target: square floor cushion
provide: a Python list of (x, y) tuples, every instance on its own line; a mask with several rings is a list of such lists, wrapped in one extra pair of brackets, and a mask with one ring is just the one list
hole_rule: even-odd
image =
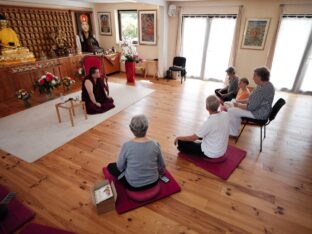
[(109, 181), (113, 181), (115, 185), (117, 194), (117, 200), (115, 205), (116, 211), (120, 214), (124, 213), (131, 210), (138, 208), (152, 202), (162, 199), (175, 193), (181, 191), (181, 189), (179, 185), (168, 171), (164, 174), (169, 178), (169, 183), (165, 183), (161, 181), (159, 181), (160, 189), (159, 193), (154, 197), (149, 200), (145, 201), (134, 201), (136, 200), (130, 198), (125, 187), (116, 178), (111, 175), (106, 167), (105, 168), (104, 166), (103, 171), (105, 178), (109, 180)]

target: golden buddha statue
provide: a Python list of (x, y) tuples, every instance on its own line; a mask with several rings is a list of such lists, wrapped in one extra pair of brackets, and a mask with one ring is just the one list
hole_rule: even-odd
[(35, 61), (34, 54), (31, 52), (26, 48), (21, 46), (20, 42), (16, 33), (13, 29), (7, 27), (8, 22), (5, 17), (1, 13), (0, 15), (0, 49), (1, 53), (0, 58), (0, 64), (6, 64), (4, 65), (15, 64), (25, 62), (31, 62)]

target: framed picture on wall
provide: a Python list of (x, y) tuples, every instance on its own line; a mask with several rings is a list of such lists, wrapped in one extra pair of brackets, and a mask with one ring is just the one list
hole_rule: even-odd
[(112, 34), (111, 14), (110, 12), (109, 12), (98, 12), (99, 27), (99, 31), (101, 35), (106, 35), (111, 36)]
[(263, 50), (264, 48), (267, 35), (270, 21), (270, 19), (247, 19), (246, 22), (245, 27), (242, 44), (242, 48), (245, 49), (252, 49)]
[(76, 20), (77, 32), (80, 37), (83, 33), (84, 32), (88, 32), (92, 34), (93, 32), (92, 27), (91, 14), (93, 13), (87, 12), (75, 12), (75, 18)]
[(155, 10), (141, 10), (143, 11), (139, 11), (139, 44), (144, 45), (156, 45), (157, 43), (157, 11)]

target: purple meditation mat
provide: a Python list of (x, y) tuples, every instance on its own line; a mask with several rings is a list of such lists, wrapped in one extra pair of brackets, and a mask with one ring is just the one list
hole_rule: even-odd
[(132, 210), (145, 205), (152, 202), (159, 200), (178, 192), (182, 190), (181, 189), (179, 185), (168, 171), (164, 174), (171, 180), (167, 183), (160, 181), (160, 191), (158, 195), (152, 199), (144, 202), (135, 201), (129, 198), (126, 192), (126, 188), (117, 180), (110, 174), (106, 167), (105, 168), (104, 166), (103, 171), (105, 178), (109, 180), (111, 182), (113, 180), (115, 185), (117, 194), (117, 200), (115, 205), (116, 211), (120, 214), (124, 213), (128, 211)]
[(235, 169), (240, 163), (244, 158), (246, 155), (246, 151), (240, 149), (230, 145), (229, 144), (226, 152), (224, 156), (227, 160), (221, 160), (221, 162), (217, 162), (218, 159), (209, 159), (199, 155), (190, 155), (185, 153), (179, 152), (178, 156), (184, 159), (193, 163), (197, 166), (212, 173), (213, 174), (225, 180), (230, 176)]
[[(14, 198), (8, 205), (8, 214), (6, 218), (1, 222), (0, 223), (0, 234), (7, 234), (12, 233), (22, 226), (24, 224), (29, 221), (33, 218), (35, 214), (30, 209), (25, 206), (16, 198)], [(0, 200), (2, 200), (9, 192), (6, 188), (1, 185), (0, 186)]]
[(66, 231), (59, 229), (42, 225), (38, 224), (37, 224), (32, 223), (28, 225), (19, 233), (22, 234), (76, 234), (73, 232)]

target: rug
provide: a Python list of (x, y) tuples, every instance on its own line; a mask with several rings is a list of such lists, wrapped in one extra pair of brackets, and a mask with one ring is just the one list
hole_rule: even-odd
[[(155, 91), (147, 88), (123, 85), (123, 84), (109, 83), (110, 95), (114, 98), (116, 107), (103, 114), (89, 115), (87, 120), (84, 119), (81, 108), (75, 109), (76, 115), (74, 118), (75, 127), (72, 127), (69, 119), (69, 115), (67, 110), (60, 109), (62, 122), (58, 122), (55, 106), (55, 104), (60, 102), (60, 99), (56, 99), (6, 117), (0, 119), (0, 148), (5, 151), (27, 162), (31, 163), (37, 160), (85, 132), (126, 108), (140, 100)], [(81, 95), (81, 91), (79, 91), (65, 96), (65, 101), (69, 98), (74, 98)]]
[(168, 171), (167, 171), (165, 175), (171, 180), (167, 183), (160, 181), (160, 191), (158, 195), (150, 200), (142, 202), (136, 201), (133, 200), (128, 197), (125, 187), (117, 180), (110, 174), (106, 167), (104, 167), (103, 170), (104, 175), (106, 179), (110, 181), (114, 181), (115, 186), (116, 188), (117, 196), (117, 200), (115, 205), (116, 211), (120, 214), (124, 213), (126, 212), (140, 207), (153, 202), (164, 198), (181, 191), (181, 187), (179, 185)]
[(244, 158), (246, 155), (246, 151), (240, 149), (236, 147), (229, 145), (228, 146), (227, 151), (223, 157), (226, 157), (226, 160), (222, 160), (222, 161), (218, 163), (214, 162), (210, 162), (211, 159), (206, 159), (205, 157), (198, 155), (192, 155), (180, 152), (179, 152), (178, 156), (183, 159), (184, 159), (193, 163), (197, 166), (225, 180), (229, 177)]

